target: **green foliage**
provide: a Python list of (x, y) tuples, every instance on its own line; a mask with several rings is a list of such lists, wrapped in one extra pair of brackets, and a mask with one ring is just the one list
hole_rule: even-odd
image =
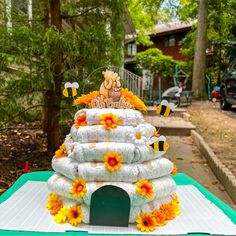
[(169, 11), (168, 7), (161, 7), (161, 4), (165, 1), (161, 0), (128, 0), (128, 8), (133, 22), (137, 31), (136, 44), (141, 44), (147, 46), (151, 46), (153, 43), (150, 39), (149, 35), (147, 35), (147, 32), (153, 33), (157, 33), (155, 27), (158, 22), (166, 22), (170, 20), (173, 16), (172, 17), (172, 12)]
[(148, 69), (154, 74), (158, 74), (162, 76), (164, 78), (168, 78), (169, 76), (173, 76), (175, 68), (176, 63), (179, 63), (171, 57), (169, 56), (165, 56), (162, 52), (162, 51), (156, 48), (151, 48), (143, 52), (138, 53), (135, 55), (135, 59), (138, 65), (141, 67)]
[[(38, 9), (34, 9), (34, 13), (38, 11), (30, 25), (24, 14), (13, 14), (14, 21), (13, 28), (11, 32), (6, 29), (5, 24), (0, 26), (0, 87), (1, 91), (0, 102), (0, 121), (10, 121), (16, 119), (24, 119), (32, 114), (32, 110), (37, 115), (41, 108), (47, 106), (45, 98), (49, 90), (53, 88), (55, 94), (55, 66), (57, 61), (51, 58), (62, 58), (62, 69), (61, 73), (62, 77), (61, 91), (62, 91), (64, 82), (68, 81), (72, 82), (77, 81), (79, 84), (78, 94), (86, 93), (92, 90), (98, 89), (99, 85), (103, 79), (102, 75), (88, 78), (92, 71), (99, 67), (110, 64), (118, 66), (122, 63), (122, 40), (124, 36), (122, 21), (124, 3), (119, 1), (104, 1), (98, 3), (94, 1), (89, 2), (92, 10), (84, 12), (84, 7), (89, 1), (80, 1), (80, 5), (75, 3), (71, 5), (66, 3), (74, 1), (63, 1), (62, 8), (62, 14), (68, 21), (61, 32), (57, 31), (54, 27), (49, 27), (46, 31), (42, 24), (43, 10), (40, 5)], [(62, 123), (69, 118), (73, 117), (76, 108), (72, 106), (73, 98), (62, 98), (60, 115)], [(110, 29), (107, 31), (107, 22), (110, 21)], [(16, 69), (9, 69), (9, 67), (15, 67)]]

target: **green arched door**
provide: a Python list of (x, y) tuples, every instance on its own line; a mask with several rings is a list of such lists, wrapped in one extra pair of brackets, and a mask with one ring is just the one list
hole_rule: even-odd
[(102, 187), (98, 189), (93, 193), (91, 198), (90, 213), (90, 224), (93, 225), (112, 226), (116, 226), (127, 227), (128, 226), (130, 210), (130, 200), (129, 196), (125, 190), (116, 186), (111, 185), (107, 185)]

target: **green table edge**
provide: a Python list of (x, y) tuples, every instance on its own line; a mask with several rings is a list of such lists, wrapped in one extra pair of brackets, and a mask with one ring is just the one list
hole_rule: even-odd
[[(196, 187), (208, 200), (212, 202), (219, 208), (224, 212), (224, 214), (228, 216), (235, 225), (236, 223), (236, 211), (230, 207), (201, 185), (193, 179), (187, 175), (183, 173), (178, 173), (177, 175), (173, 177), (177, 185), (192, 185)], [(0, 196), (0, 203), (4, 202), (6, 200), (15, 192), (20, 188), (28, 181), (47, 181), (49, 177), (53, 175), (55, 173), (52, 171), (40, 171), (38, 172), (33, 172), (25, 174), (24, 174), (4, 193)], [(40, 235), (44, 236), (48, 235), (53, 236), (53, 235), (58, 236), (64, 235), (68, 236), (81, 235), (88, 235), (88, 233), (86, 232), (73, 232), (57, 233), (39, 232), (17, 231), (0, 230), (0, 235), (33, 235), (40, 236)], [(207, 234), (201, 234), (197, 233), (195, 234), (189, 234), (187, 235), (202, 236)], [(100, 234), (95, 235), (99, 236), (101, 235)], [(103, 233), (101, 236), (105, 236), (104, 235)], [(115, 236), (116, 234), (112, 235)]]

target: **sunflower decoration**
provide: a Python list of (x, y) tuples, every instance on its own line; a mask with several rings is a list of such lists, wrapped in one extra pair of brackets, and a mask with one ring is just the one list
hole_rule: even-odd
[(153, 198), (154, 194), (154, 188), (152, 183), (146, 180), (140, 180), (140, 181), (136, 183), (136, 191), (138, 194), (147, 198)]
[(86, 183), (82, 178), (78, 178), (76, 179), (75, 179), (72, 185), (72, 187), (70, 191), (70, 195), (71, 193), (73, 197), (78, 198), (82, 197), (86, 194), (87, 190), (86, 187)]
[(54, 157), (56, 158), (60, 158), (67, 157), (67, 155), (66, 146), (64, 142), (56, 152), (55, 151)]
[(150, 232), (155, 230), (156, 228), (156, 220), (154, 215), (149, 213), (142, 213), (137, 217), (136, 221), (137, 225), (137, 228), (143, 232)]
[(171, 175), (174, 176), (177, 174), (178, 169), (176, 165), (172, 162), (173, 168), (171, 172)]
[(147, 142), (148, 141), (145, 135), (146, 133), (145, 129), (143, 127), (137, 126), (139, 127), (134, 128), (131, 133), (130, 136), (134, 144), (139, 145), (145, 145)]
[(165, 215), (162, 211), (158, 210), (154, 210), (152, 213), (154, 216), (156, 220), (156, 226), (163, 226), (167, 224)]
[(67, 214), (67, 218), (69, 223), (73, 226), (78, 226), (82, 221), (83, 216), (81, 206), (73, 206), (69, 208)]
[(101, 115), (100, 120), (101, 125), (102, 125), (107, 129), (109, 130), (117, 127), (118, 121), (118, 116), (114, 114), (110, 113), (106, 114)]
[(79, 116), (78, 116), (74, 122), (75, 129), (76, 128), (78, 128), (82, 126), (86, 126), (87, 124), (86, 119), (86, 115), (84, 114)]
[(174, 208), (175, 216), (181, 215), (180, 214), (180, 209), (179, 200), (177, 195), (175, 195), (172, 199), (171, 203), (173, 210)]
[(175, 209), (171, 203), (170, 201), (169, 203), (168, 203), (161, 205), (160, 210), (165, 216), (166, 220), (172, 220), (174, 219), (176, 215), (175, 213)]
[(104, 162), (105, 166), (109, 172), (113, 172), (119, 170), (121, 168), (123, 159), (122, 158), (120, 154), (116, 152), (109, 152), (104, 155)]
[(93, 91), (85, 95), (84, 94), (81, 96), (75, 99), (77, 100), (74, 101), (74, 105), (90, 106), (93, 99), (94, 100), (98, 95), (99, 97), (99, 91)]
[(57, 224), (61, 224), (66, 222), (67, 220), (67, 216), (69, 208), (67, 206), (63, 206), (56, 215), (54, 219), (54, 220)]
[(142, 100), (139, 98), (126, 88), (121, 88), (121, 93), (124, 97), (132, 106), (134, 108), (141, 111), (146, 112), (147, 110), (147, 108)]
[(58, 195), (53, 193), (51, 193), (48, 199), (46, 206), (50, 212), (51, 215), (56, 215), (60, 210), (63, 206), (63, 204)]

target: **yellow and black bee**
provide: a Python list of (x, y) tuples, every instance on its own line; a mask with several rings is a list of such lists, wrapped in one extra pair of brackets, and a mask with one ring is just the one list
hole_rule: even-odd
[(175, 104), (173, 103), (168, 103), (168, 101), (166, 100), (162, 100), (161, 104), (157, 106), (156, 113), (165, 117), (169, 117), (167, 116), (171, 115), (169, 114), (173, 112), (175, 108)]
[(157, 137), (158, 136), (152, 136), (149, 141), (149, 143), (148, 141), (149, 145), (153, 147), (156, 152), (160, 152), (167, 151), (169, 149), (169, 145), (166, 141), (166, 137), (165, 136), (161, 136)]
[(65, 87), (63, 91), (63, 95), (66, 97), (75, 97), (77, 94), (77, 90), (79, 87), (78, 83), (77, 82), (69, 83), (71, 82), (66, 82), (64, 86)]

